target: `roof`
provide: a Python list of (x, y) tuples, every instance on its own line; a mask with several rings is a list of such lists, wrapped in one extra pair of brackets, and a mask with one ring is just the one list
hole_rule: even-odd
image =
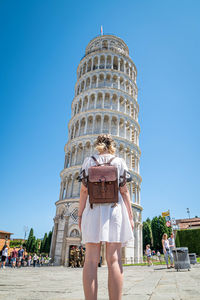
[(12, 235), (13, 233), (0, 230), (0, 233), (8, 234)]
[(186, 219), (177, 219), (176, 222), (179, 223), (199, 223), (200, 222), (200, 218), (189, 218), (191, 219), (188, 218)]
[(190, 218), (185, 219), (178, 219), (176, 220), (176, 224), (179, 225), (180, 229), (186, 229), (191, 228), (200, 227), (200, 218)]

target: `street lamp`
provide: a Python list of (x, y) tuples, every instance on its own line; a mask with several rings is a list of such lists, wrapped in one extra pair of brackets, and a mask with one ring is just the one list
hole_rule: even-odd
[[(189, 219), (190, 220), (190, 211), (188, 207), (187, 210), (187, 211)], [(190, 227), (190, 221), (189, 222), (189, 229)]]

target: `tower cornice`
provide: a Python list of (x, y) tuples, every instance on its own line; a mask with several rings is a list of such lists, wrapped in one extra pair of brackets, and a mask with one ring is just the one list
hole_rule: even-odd
[(69, 130), (72, 124), (72, 123), (79, 119), (80, 121), (80, 117), (84, 117), (85, 116), (89, 117), (91, 114), (91, 116), (95, 116), (96, 114), (100, 113), (103, 115), (107, 115), (111, 116), (112, 115), (119, 119), (123, 117), (127, 121), (132, 122), (137, 128), (140, 134), (140, 126), (138, 122), (132, 117), (127, 114), (126, 113), (115, 110), (107, 109), (91, 109), (84, 112), (81, 112), (77, 114), (71, 118), (68, 124), (68, 128)]
[(123, 72), (119, 70), (116, 70), (104, 68), (102, 69), (97, 69), (89, 71), (83, 75), (79, 78), (78, 78), (76, 83), (75, 84), (75, 88), (76, 90), (78, 83), (79, 85), (81, 81), (87, 79), (91, 74), (91, 76), (96, 75), (102, 73), (110, 74), (114, 75), (118, 75), (118, 76), (120, 75), (126, 78), (126, 80), (131, 81), (134, 85), (136, 89), (137, 90), (138, 90), (136, 80), (133, 80), (130, 76)]
[(95, 92), (112, 92), (112, 91), (116, 93), (119, 97), (121, 96), (128, 97), (128, 100), (132, 101), (137, 107), (137, 108), (139, 112), (139, 105), (137, 101), (137, 97), (132, 96), (128, 93), (123, 90), (117, 89), (119, 88), (109, 87), (98, 87), (94, 88), (89, 88), (86, 90), (82, 92), (78, 95), (76, 95), (72, 101), (71, 107), (73, 106), (74, 102), (80, 98), (84, 98), (86, 95), (91, 93), (91, 94)]
[[(99, 134), (88, 134), (80, 137), (75, 138), (72, 140), (70, 140), (65, 144), (64, 149), (66, 153), (67, 151), (67, 146), (68, 148), (70, 144), (71, 146), (72, 147), (74, 146), (72, 145), (77, 145), (79, 143), (83, 143), (83, 142), (87, 143), (87, 141), (93, 142), (91, 141), (95, 141)], [(141, 151), (138, 145), (137, 145), (131, 141), (118, 136), (113, 135), (115, 142), (121, 142), (127, 145), (132, 151), (135, 150), (138, 154), (140, 158), (141, 152)]]

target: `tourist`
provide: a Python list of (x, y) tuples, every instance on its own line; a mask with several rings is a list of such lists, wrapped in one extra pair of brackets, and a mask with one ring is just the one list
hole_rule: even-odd
[(31, 262), (32, 258), (30, 254), (28, 254), (27, 266), (30, 267), (31, 266)]
[(0, 264), (0, 268), (3, 267), (1, 268), (5, 269), (6, 261), (7, 263), (8, 254), (8, 250), (7, 241), (3, 247), (2, 251), (2, 255)]
[(18, 255), (18, 253), (15, 246), (14, 249), (11, 254), (11, 258), (12, 268), (15, 268), (16, 266), (16, 262)]
[(40, 266), (43, 266), (44, 262), (44, 257), (40, 255), (39, 262)]
[(162, 243), (163, 251), (167, 267), (169, 270), (170, 266), (168, 264), (168, 259), (170, 258), (171, 267), (173, 268), (174, 267), (173, 260), (173, 256), (171, 250), (170, 252), (170, 247), (168, 237), (166, 233), (163, 234)]
[[(125, 162), (122, 158), (116, 157), (114, 155), (115, 151), (114, 142), (110, 135), (101, 135), (97, 137), (96, 145), (96, 149), (99, 153), (93, 157), (95, 158), (89, 157), (85, 159), (78, 179), (82, 181), (80, 193), (79, 210), (78, 214), (79, 218), (79, 228), (82, 232), (82, 243), (86, 245), (85, 260), (83, 270), (83, 285), (85, 298), (96, 300), (97, 298), (97, 269), (100, 258), (100, 253), (102, 242), (106, 243), (106, 257), (108, 269), (108, 288), (109, 298), (117, 300), (121, 299), (122, 295), (123, 275), (123, 271), (121, 257), (121, 248), (126, 245), (128, 241), (133, 240), (133, 217), (129, 192), (126, 184), (126, 180), (131, 181), (131, 177)], [(98, 164), (109, 164), (117, 168), (118, 184), (116, 189), (114, 189), (118, 198), (118, 203), (104, 203), (91, 205), (88, 193), (87, 182), (88, 170), (91, 166), (95, 166)], [(94, 191), (98, 198), (100, 190), (101, 195), (107, 191), (104, 187), (102, 179), (102, 189)]]
[(21, 267), (22, 261), (23, 263), (24, 255), (24, 250), (22, 245), (21, 245), (19, 250), (18, 251), (18, 268)]
[(175, 234), (171, 233), (169, 240), (168, 238), (169, 242), (169, 245), (171, 253), (173, 249), (174, 251), (175, 247), (175, 242), (174, 235)]
[(171, 266), (172, 267), (174, 267), (173, 250), (175, 249), (175, 242), (174, 235), (172, 232), (169, 239), (168, 238), (169, 242), (169, 248), (170, 254), (173, 260), (173, 262)]
[(37, 267), (36, 266), (38, 260), (38, 257), (36, 253), (35, 253), (33, 257), (33, 267)]
[(147, 246), (146, 244), (146, 249), (145, 253), (147, 257), (147, 260), (148, 266), (152, 265), (151, 256), (151, 251), (149, 243)]
[(157, 251), (157, 256), (160, 263), (161, 263), (161, 255), (160, 251)]

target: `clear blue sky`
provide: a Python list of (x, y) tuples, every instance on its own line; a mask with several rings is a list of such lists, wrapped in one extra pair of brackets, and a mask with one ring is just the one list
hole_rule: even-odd
[(67, 126), (70, 116), (76, 78), (76, 70), (88, 42), (100, 33), (101, 23), (104, 28), (104, 33), (112, 33), (122, 38), (128, 45), (130, 54), (138, 69), (138, 76), (137, 80), (139, 91), (138, 101), (140, 106), (140, 114), (139, 121), (141, 126), (140, 145), (142, 153), (141, 160), (141, 175), (143, 179), (141, 189), (141, 201), (143, 208), (143, 219), (151, 218), (170, 208), (173, 217), (180, 218), (187, 217), (186, 208), (190, 208), (191, 216), (200, 215), (200, 199), (199, 180), (200, 160), (199, 156), (200, 134), (200, 24), (199, 16), (200, 6), (199, 0), (139, 1), (132, 0), (126, 1), (70, 1), (58, 0), (12, 1), (0, 0), (0, 85), (1, 114), (0, 119), (1, 136), (0, 157), (0, 195), (1, 199), (0, 210), (0, 229), (13, 232), (15, 237), (23, 237), (23, 225), (34, 228), (37, 237), (42, 237), (45, 232), (51, 230), (55, 213), (55, 203), (58, 199), (60, 187), (59, 173), (63, 169), (64, 159), (64, 146), (67, 141)]

